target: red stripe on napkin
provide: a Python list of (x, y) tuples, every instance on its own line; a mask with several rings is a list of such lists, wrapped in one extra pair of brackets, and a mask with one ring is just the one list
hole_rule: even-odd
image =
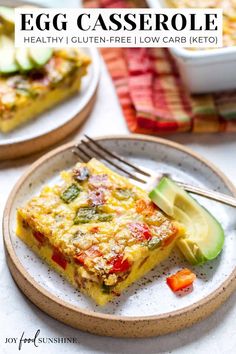
[[(229, 132), (236, 132), (236, 91), (209, 95), (190, 95), (183, 83), (174, 60), (167, 49), (161, 48), (102, 48), (101, 51), (114, 84), (121, 107), (128, 126), (131, 132), (150, 134), (156, 134), (174, 132), (197, 132), (201, 133), (208, 132), (210, 133), (222, 131)], [(145, 0), (85, 0), (84, 3), (86, 7), (124, 8), (135, 7), (146, 7)]]

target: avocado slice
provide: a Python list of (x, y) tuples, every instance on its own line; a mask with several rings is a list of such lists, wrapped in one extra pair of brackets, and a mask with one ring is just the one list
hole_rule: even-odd
[(22, 47), (20, 48), (16, 48), (15, 56), (16, 60), (17, 63), (20, 68), (21, 71), (28, 71), (33, 69), (34, 68), (34, 64), (32, 60), (30, 59), (29, 54), (29, 49), (27, 48)]
[(13, 39), (10, 38), (4, 35), (0, 35), (0, 73), (3, 74), (9, 74), (14, 72), (19, 71), (19, 67), (15, 59), (15, 50), (14, 43)]
[(218, 256), (223, 247), (225, 235), (221, 225), (210, 213), (185, 191), (168, 178), (164, 177), (155, 189), (150, 192), (149, 196), (154, 203), (168, 215), (183, 224), (186, 229), (186, 234), (177, 241), (177, 245), (184, 256), (191, 264), (202, 264), (209, 260), (212, 260)]
[(1, 32), (4, 33), (9, 34), (14, 32), (15, 18), (15, 16), (14, 9), (9, 7), (0, 6), (0, 16)]
[(29, 56), (31, 60), (32, 60), (36, 67), (40, 67), (46, 64), (52, 56), (53, 52), (54, 51), (50, 48), (34, 47), (33, 48), (29, 48)]

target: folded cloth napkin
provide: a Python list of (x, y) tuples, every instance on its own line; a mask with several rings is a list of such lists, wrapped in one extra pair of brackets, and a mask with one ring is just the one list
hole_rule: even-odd
[[(191, 95), (184, 86), (180, 76), (175, 62), (166, 48), (102, 48), (101, 52), (113, 81), (126, 121), (131, 132), (150, 134), (155, 134), (175, 132), (196, 132), (200, 133), (227, 132), (236, 132), (236, 91), (225, 92), (215, 94)], [(144, 0), (84, 0), (84, 6), (91, 8), (123, 8), (138, 7), (143, 8), (147, 6)]]

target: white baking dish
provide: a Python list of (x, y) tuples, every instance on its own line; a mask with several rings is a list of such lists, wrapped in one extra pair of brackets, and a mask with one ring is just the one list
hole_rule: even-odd
[[(217, 49), (193, 51), (182, 48), (169, 48), (172, 54), (176, 60), (184, 82), (188, 88), (193, 93), (202, 93), (225, 90), (234, 89), (236, 88), (236, 46), (234, 47), (230, 47)], [(164, 0), (147, 0), (149, 6), (153, 8), (164, 7)]]

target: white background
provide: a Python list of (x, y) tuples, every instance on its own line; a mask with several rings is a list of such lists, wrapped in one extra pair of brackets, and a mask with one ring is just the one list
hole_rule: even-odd
[[(236, 353), (236, 293), (216, 312), (212, 316), (188, 329), (166, 336), (148, 339), (118, 339), (101, 337), (81, 332), (64, 325), (49, 317), (38, 309), (27, 300), (14, 283), (6, 266), (5, 257), (1, 239), (0, 251), (0, 354), (14, 354), (19, 351), (15, 345), (4, 345), (5, 337), (19, 337), (24, 330), (27, 336), (33, 336), (38, 328), (41, 330), (40, 336), (51, 337), (77, 337), (80, 344), (58, 344), (42, 345), (38, 348), (33, 349), (32, 345), (25, 345), (20, 353), (32, 354), (36, 353), (45, 354), (76, 353), (144, 354), (174, 353), (183, 354), (231, 354)], [(117, 101), (111, 82), (104, 66), (103, 66), (99, 91), (96, 105), (90, 117), (75, 137), (80, 136), (85, 132), (92, 136), (117, 133), (124, 134), (128, 132)], [(236, 134), (198, 135), (182, 134), (167, 137), (188, 146), (200, 153), (222, 169), (232, 181), (236, 182)], [(30, 158), (21, 160), (17, 162), (9, 162), (0, 163), (0, 203), (1, 215), (8, 195), (13, 186), (19, 177), (36, 158), (36, 155)], [(78, 1), (64, 0), (43, 1), (42, 4), (60, 7), (67, 5), (73, 7), (78, 5)]]

